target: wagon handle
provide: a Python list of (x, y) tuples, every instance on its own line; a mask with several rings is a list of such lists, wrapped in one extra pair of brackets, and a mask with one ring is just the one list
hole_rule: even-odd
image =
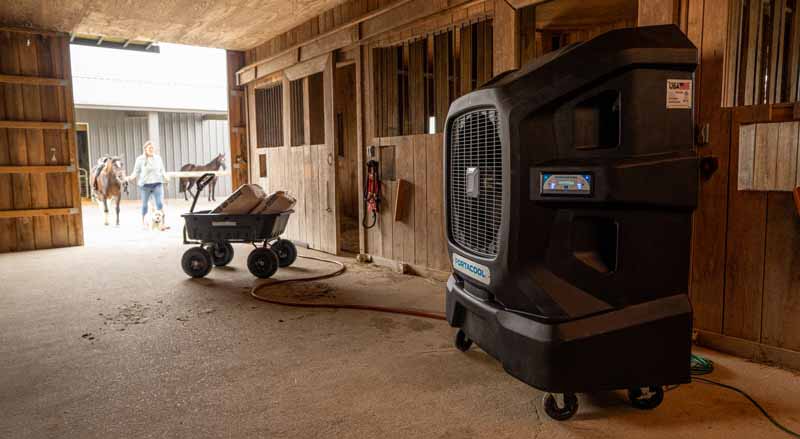
[(194, 198), (190, 209), (190, 213), (193, 213), (199, 196), (202, 190), (217, 176), (213, 173), (204, 173), (196, 182), (196, 193), (194, 194)]

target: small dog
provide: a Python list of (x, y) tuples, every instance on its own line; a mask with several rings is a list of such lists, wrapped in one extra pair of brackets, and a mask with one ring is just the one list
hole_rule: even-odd
[(164, 211), (158, 210), (148, 214), (148, 225), (151, 230), (155, 230), (160, 231), (167, 230), (164, 222), (165, 218)]

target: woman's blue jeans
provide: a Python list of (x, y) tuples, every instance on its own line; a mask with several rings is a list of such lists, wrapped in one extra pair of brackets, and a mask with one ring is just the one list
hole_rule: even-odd
[(142, 207), (142, 216), (145, 216), (148, 212), (148, 206), (150, 197), (153, 195), (157, 210), (163, 210), (163, 187), (162, 183), (154, 183), (152, 184), (146, 184), (141, 187)]

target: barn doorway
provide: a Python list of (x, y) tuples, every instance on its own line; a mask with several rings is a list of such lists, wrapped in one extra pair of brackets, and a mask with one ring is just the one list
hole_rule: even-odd
[(361, 185), (358, 179), (358, 168), (357, 122), (356, 75), (355, 62), (350, 64), (337, 66), (335, 73), (335, 144), (338, 157), (337, 166), (337, 187), (340, 195), (338, 199), (339, 204), (340, 250), (344, 252), (359, 253), (359, 234), (358, 219), (359, 203), (361, 196)]

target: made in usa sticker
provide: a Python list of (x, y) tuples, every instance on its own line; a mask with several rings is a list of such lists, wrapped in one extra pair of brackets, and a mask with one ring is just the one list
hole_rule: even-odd
[(692, 79), (667, 79), (666, 108), (669, 109), (688, 109), (692, 108)]

